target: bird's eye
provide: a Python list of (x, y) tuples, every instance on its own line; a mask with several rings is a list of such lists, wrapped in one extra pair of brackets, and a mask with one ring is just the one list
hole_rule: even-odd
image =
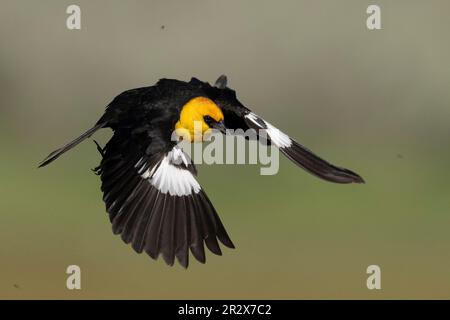
[(207, 125), (210, 126), (215, 122), (217, 122), (210, 116), (207, 115), (203, 117), (204, 120)]

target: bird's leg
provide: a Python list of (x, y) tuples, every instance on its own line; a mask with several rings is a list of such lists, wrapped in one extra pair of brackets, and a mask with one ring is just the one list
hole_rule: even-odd
[(93, 140), (96, 145), (98, 152), (102, 155), (100, 156), (104, 157), (104, 150), (94, 138)]

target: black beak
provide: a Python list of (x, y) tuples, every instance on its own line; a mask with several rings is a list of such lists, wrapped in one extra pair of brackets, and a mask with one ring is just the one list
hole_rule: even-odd
[(225, 121), (217, 121), (219, 122), (215, 122), (211, 123), (210, 127), (214, 129), (219, 130), (221, 133), (226, 134), (226, 128), (224, 122)]

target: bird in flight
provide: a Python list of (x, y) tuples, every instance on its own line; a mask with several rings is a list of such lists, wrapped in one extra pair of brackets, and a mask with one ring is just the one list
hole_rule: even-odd
[(104, 147), (97, 146), (102, 156), (101, 164), (95, 169), (101, 180), (101, 189), (114, 234), (120, 234), (122, 239), (138, 253), (146, 252), (151, 258), (157, 259), (160, 254), (168, 265), (173, 265), (176, 258), (183, 267), (188, 268), (189, 250), (199, 262), (205, 263), (205, 245), (213, 254), (222, 255), (218, 240), (230, 249), (234, 246), (210, 200), (196, 179), (197, 171), (191, 160), (171, 137), (174, 130), (182, 129), (191, 134), (191, 141), (195, 142), (194, 122), (200, 122), (202, 134), (213, 128), (225, 134), (227, 129), (253, 129), (257, 132), (266, 131), (266, 142), (274, 145), (289, 159), (310, 173), (324, 180), (344, 184), (365, 182), (358, 174), (347, 169), (335, 166), (317, 156), (247, 108), (237, 99), (235, 91), (227, 87), (227, 76), (221, 75), (213, 86), (194, 78), (187, 82), (171, 79), (161, 79), (153, 86), (128, 90), (118, 95), (107, 107), (103, 115), (93, 127), (74, 140), (51, 153), (38, 166), (44, 167), (103, 127), (111, 128), (114, 134)]

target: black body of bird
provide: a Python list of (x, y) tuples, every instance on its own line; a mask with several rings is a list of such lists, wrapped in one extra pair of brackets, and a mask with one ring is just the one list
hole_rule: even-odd
[(155, 259), (161, 254), (168, 265), (173, 265), (176, 257), (182, 266), (187, 267), (189, 260), (189, 250), (198, 261), (205, 263), (204, 244), (213, 253), (222, 255), (218, 240), (230, 249), (234, 246), (212, 204), (196, 180), (196, 168), (172, 138), (172, 133), (179, 128), (193, 135), (194, 121), (200, 121), (203, 125), (202, 133), (209, 128), (217, 129), (223, 132), (227, 129), (266, 129), (268, 142), (273, 144), (293, 162), (319, 178), (336, 183), (363, 183), (363, 179), (357, 174), (349, 170), (335, 166), (320, 158), (255, 114), (238, 101), (235, 92), (227, 87), (227, 78), (221, 75), (214, 86), (194, 78), (187, 82), (163, 78), (154, 86), (128, 90), (120, 94), (108, 105), (104, 114), (93, 127), (71, 142), (51, 153), (38, 167), (45, 166), (102, 128), (111, 128), (115, 133), (103, 149), (98, 146), (103, 158), (96, 171), (101, 177), (104, 202), (115, 234), (120, 234), (125, 243), (131, 243), (132, 248), (139, 253), (144, 251), (151, 257)]

